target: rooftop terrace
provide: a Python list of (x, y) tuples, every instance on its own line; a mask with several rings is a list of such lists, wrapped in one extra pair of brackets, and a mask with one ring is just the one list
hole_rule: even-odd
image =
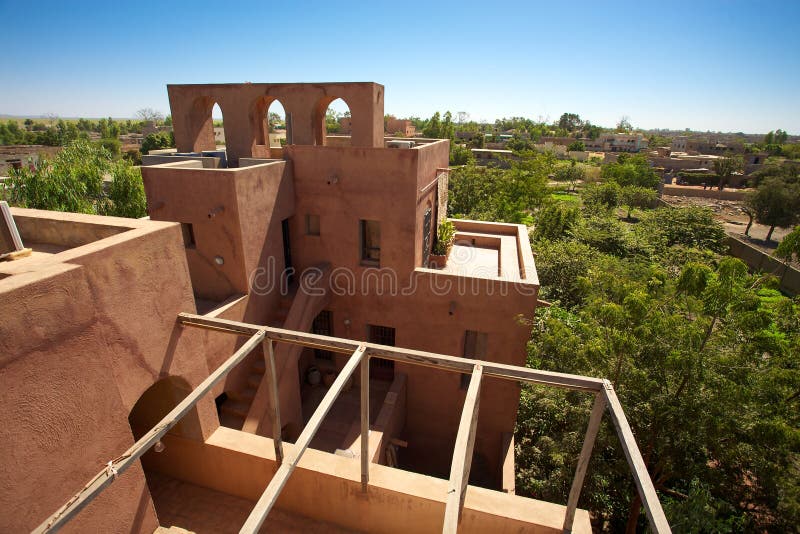
[[(275, 506), (283, 512), (331, 523), (337, 528), (365, 531), (466, 531), (590, 532), (588, 516), (577, 504), (601, 419), (608, 409), (653, 530), (668, 533), (670, 529), (615, 391), (608, 380), (534, 370), (527, 368), (423, 352), (182, 313), (177, 321), (186, 327), (210, 330), (247, 339), (240, 348), (136, 443), (95, 476), (85, 487), (34, 531), (47, 533), (64, 525), (121, 474), (148, 453), (148, 468), (178, 480), (176, 491), (190, 490), (183, 483), (194, 484), (256, 502), (239, 531), (243, 533), (258, 532)], [(452, 372), (471, 374), (453, 454), (450, 478), (446, 481), (369, 462), (370, 437), (369, 387), (361, 387), (361, 453), (357, 460), (308, 448), (345, 385), (359, 368), (365, 385), (369, 385), (368, 362), (373, 356)], [(519, 381), (583, 391), (596, 397), (566, 507), (467, 485), (480, 403), (481, 381), (485, 378)], [(206, 394), (252, 351), (264, 343), (265, 363), (273, 397), (271, 403), (276, 440), (221, 427), (203, 442), (168, 433)], [(273, 343), (287, 343), (351, 354), (349, 361), (324, 396), (294, 444), (282, 442), (274, 368)], [(184, 506), (171, 497), (166, 497), (171, 507)], [(160, 443), (160, 454), (147, 452)]]

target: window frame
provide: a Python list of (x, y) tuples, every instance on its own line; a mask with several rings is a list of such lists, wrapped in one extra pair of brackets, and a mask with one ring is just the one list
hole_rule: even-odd
[[(360, 264), (368, 266), (380, 266), (381, 245), (381, 228), (380, 221), (363, 219), (359, 219), (359, 226)], [(368, 228), (371, 223), (377, 226), (377, 246), (367, 246), (368, 236)], [(372, 257), (377, 250), (377, 258)]]

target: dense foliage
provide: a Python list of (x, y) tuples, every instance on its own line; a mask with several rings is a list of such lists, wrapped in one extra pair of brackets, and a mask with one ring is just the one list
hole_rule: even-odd
[(116, 121), (110, 117), (97, 120), (81, 119), (69, 121), (53, 117), (46, 122), (29, 119), (25, 120), (22, 125), (16, 119), (10, 119), (5, 122), (0, 122), (0, 145), (29, 145), (64, 146), (77, 139), (89, 139), (88, 132), (93, 132), (99, 135), (101, 139), (117, 139), (119, 135), (131, 133), (142, 133), (143, 121), (121, 120)]
[(449, 209), (454, 216), (460, 218), (515, 222), (532, 222), (532, 210), (542, 205), (549, 194), (547, 187), (548, 176), (552, 170), (554, 159), (551, 154), (529, 154), (523, 160), (511, 162), (511, 168), (507, 170), (491, 167), (480, 167), (469, 165), (454, 170), (450, 177)]
[(10, 184), (3, 193), (11, 204), (29, 208), (130, 217), (142, 217), (146, 215), (146, 204), (144, 190), (140, 171), (125, 160), (115, 160), (109, 152), (100, 145), (83, 140), (76, 140), (51, 159), (42, 158), (34, 170), (27, 168), (11, 171)]
[[(800, 457), (800, 304), (776, 292), (770, 279), (749, 275), (742, 261), (716, 254), (724, 249), (722, 230), (707, 210), (665, 208), (646, 212), (638, 225), (621, 224), (615, 216), (587, 212), (576, 222), (571, 215), (565, 232), (546, 232), (536, 243), (537, 265), (543, 296), (555, 305), (538, 313), (529, 353), (530, 366), (556, 371), (606, 377), (613, 381), (674, 530), (720, 532), (753, 530), (788, 531), (800, 524), (800, 486), (798, 476)], [(565, 503), (592, 401), (586, 395), (541, 388), (525, 388), (522, 395), (516, 435), (519, 493)], [(595, 514), (605, 530), (633, 532), (645, 524), (639, 501), (612, 427), (606, 422), (597, 441), (581, 503)]]
[(149, 134), (145, 137), (142, 143), (141, 150), (142, 154), (148, 154), (150, 150), (154, 150), (172, 147), (175, 147), (175, 141), (173, 131), (164, 131), (162, 132), (157, 132)]
[[(726, 256), (725, 232), (710, 210), (698, 208), (651, 208), (655, 175), (634, 156), (604, 167), (602, 182), (583, 186), (579, 202), (554, 200), (575, 195), (552, 195), (546, 185), (559, 163), (540, 154), (507, 169), (464, 167), (451, 175), (450, 208), (453, 216), (536, 224), (531, 234), (543, 299), (553, 305), (538, 309), (529, 346), (530, 367), (607, 378), (613, 382), (672, 527), (677, 532), (797, 531), (800, 513), (800, 303), (779, 293), (772, 278), (749, 274), (742, 261)], [(518, 494), (561, 503), (566, 502), (593, 399), (587, 394), (533, 386), (522, 389), (515, 439)], [(612, 423), (605, 417), (594, 451), (579, 506), (591, 510), (597, 528), (610, 532), (643, 530), (647, 523)], [(620, 205), (636, 208), (636, 219), (625, 218)], [(796, 243), (788, 240), (786, 256), (796, 254)]]

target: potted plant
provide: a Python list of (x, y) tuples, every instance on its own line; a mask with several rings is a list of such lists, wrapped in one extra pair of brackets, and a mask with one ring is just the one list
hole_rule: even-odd
[(444, 268), (455, 240), (456, 229), (453, 223), (449, 220), (445, 220), (439, 224), (437, 231), (437, 238), (430, 255), (429, 260), (429, 266), (439, 268)]

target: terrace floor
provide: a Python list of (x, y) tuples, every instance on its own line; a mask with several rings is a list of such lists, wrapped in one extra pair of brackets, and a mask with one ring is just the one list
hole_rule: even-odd
[[(160, 525), (164, 527), (178, 527), (197, 534), (237, 534), (255, 505), (255, 502), (185, 482), (154, 471), (147, 471), (146, 476)], [(332, 524), (285, 512), (278, 509), (272, 509), (260, 531), (263, 532), (300, 533), (323, 533), (342, 534), (355, 532)]]

